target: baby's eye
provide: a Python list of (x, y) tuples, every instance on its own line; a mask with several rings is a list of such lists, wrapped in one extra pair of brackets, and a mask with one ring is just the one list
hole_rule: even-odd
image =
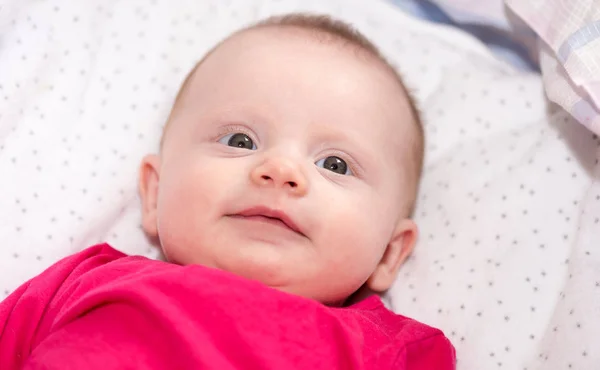
[(233, 133), (224, 136), (219, 139), (219, 143), (221, 143), (233, 147), (250, 150), (256, 150), (257, 148), (252, 139), (248, 135), (241, 133)]
[(353, 175), (352, 171), (349, 168), (346, 162), (340, 158), (335, 156), (330, 156), (320, 160), (315, 163), (318, 166), (336, 173), (343, 175)]

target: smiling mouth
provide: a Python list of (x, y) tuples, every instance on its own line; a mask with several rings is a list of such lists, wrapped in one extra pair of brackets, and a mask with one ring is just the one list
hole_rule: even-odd
[(302, 236), (306, 236), (304, 234), (289, 216), (280, 211), (273, 210), (263, 207), (256, 207), (240, 212), (240, 213), (228, 215), (229, 217), (251, 221), (264, 223), (284, 228), (294, 232)]
[(295, 231), (296, 230), (291, 229), (287, 224), (280, 219), (278, 218), (260, 215), (247, 216), (237, 215), (232, 215), (231, 217), (253, 221), (256, 221), (271, 224), (278, 226), (284, 227), (293, 231)]

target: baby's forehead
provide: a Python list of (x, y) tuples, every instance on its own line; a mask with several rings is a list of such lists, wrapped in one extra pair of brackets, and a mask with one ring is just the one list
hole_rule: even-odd
[[(328, 29), (266, 24), (253, 27), (237, 32), (213, 48), (192, 70), (183, 84), (175, 102), (175, 106), (190, 89), (190, 85), (201, 86), (205, 78), (193, 78), (198, 74), (205, 76), (217, 73), (236, 73), (231, 70), (222, 70), (224, 65), (233, 68), (247, 68), (243, 65), (251, 58), (268, 58), (273, 55), (291, 51), (302, 50), (302, 53), (296, 53), (290, 62), (296, 64), (311, 59), (311, 52), (318, 53), (323, 52), (329, 56), (324, 60), (339, 59), (343, 65), (355, 66), (365, 73), (346, 71), (352, 79), (364, 78), (377, 81), (368, 84), (378, 86), (382, 83), (386, 88), (378, 89), (381, 94), (393, 94), (393, 99), (382, 95), (379, 100), (391, 101), (385, 109), (400, 116), (396, 126), (404, 132), (401, 136), (405, 138), (407, 133), (405, 129), (409, 121), (418, 121), (418, 115), (403, 82), (393, 69), (374, 47), (369, 45), (367, 40), (355, 35), (349, 38)], [(286, 78), (294, 79), (294, 76), (284, 76), (280, 84), (284, 85)], [(322, 84), (327, 84), (329, 79), (324, 79)], [(238, 64), (238, 60), (245, 61)]]
[[(349, 89), (372, 91), (368, 96), (363, 95), (362, 101), (381, 106), (377, 111), (386, 111), (405, 116), (411, 105), (409, 96), (402, 83), (383, 61), (338, 36), (322, 36), (317, 31), (291, 27), (262, 26), (239, 32), (225, 40), (208, 53), (194, 68), (182, 86), (176, 100), (175, 105), (191, 90), (200, 90), (210, 89), (212, 84), (231, 83), (232, 76), (240, 76), (237, 84), (249, 81), (264, 83), (266, 78), (272, 81), (274, 75), (278, 76), (277, 89), (287, 86), (293, 89), (293, 84), (287, 85), (298, 80), (297, 73), (289, 73), (290, 69), (315, 71), (308, 76), (319, 75), (323, 78), (313, 87), (318, 90), (334, 85), (339, 81), (344, 82), (344, 86)], [(350, 101), (338, 107), (354, 108)], [(210, 76), (223, 75), (218, 81)], [(198, 101), (199, 95), (193, 94), (192, 99)], [(348, 94), (353, 97), (361, 95)]]
[[(231, 61), (243, 60), (247, 61), (258, 58), (268, 58), (274, 55), (281, 54), (282, 50), (293, 53), (297, 50), (303, 50), (304, 54), (298, 54), (286, 61), (297, 65), (313, 55), (325, 51), (333, 59), (337, 60), (343, 65), (360, 65), (359, 69), (372, 71), (367, 74), (380, 81), (388, 87), (393, 86), (387, 91), (393, 91), (395, 97), (407, 101), (412, 106), (408, 92), (402, 81), (393, 69), (378, 53), (376, 49), (367, 49), (361, 44), (369, 42), (358, 38), (354, 40), (349, 40), (337, 34), (333, 34), (319, 29), (292, 26), (270, 25), (254, 27), (237, 32), (220, 43), (207, 53), (203, 59), (193, 68), (182, 85), (175, 101), (175, 106), (188, 91), (196, 74), (201, 73), (207, 74), (216, 73), (215, 68), (219, 73), (232, 72), (231, 69), (223, 71), (221, 67), (225, 64), (231, 68), (240, 68), (240, 64)], [(359, 74), (348, 72), (357, 78)], [(329, 81), (323, 80), (324, 85)]]
[[(388, 103), (381, 111), (387, 111), (390, 115), (389, 121), (395, 121), (393, 131), (399, 134), (392, 136), (406, 138), (412, 130), (408, 129), (418, 121), (418, 114), (415, 109), (409, 93), (400, 77), (374, 47), (363, 46), (369, 41), (359, 38), (349, 40), (340, 35), (314, 28), (305, 28), (290, 26), (268, 25), (249, 29), (235, 34), (215, 49), (215, 53), (220, 52), (218, 48), (225, 52), (226, 57), (235, 58), (241, 55), (257, 55), (249, 51), (259, 46), (261, 55), (277, 54), (281, 52), (280, 48), (285, 48), (284, 53), (297, 48), (304, 51), (298, 58), (290, 61), (294, 63), (303, 63), (312, 57), (310, 52), (318, 53), (323, 52), (329, 56), (323, 60), (323, 64), (332, 59), (340, 61), (339, 67), (346, 68), (344, 72), (351, 80), (367, 82), (357, 88), (376, 90), (378, 96), (364, 96), (370, 101), (376, 101), (381, 104)], [(338, 71), (330, 71), (329, 78), (321, 80), (323, 86), (333, 83)], [(282, 87), (288, 79), (295, 79), (293, 75), (283, 75), (281, 82)], [(197, 68), (202, 69), (202, 62)], [(354, 107), (345, 107), (349, 109)]]

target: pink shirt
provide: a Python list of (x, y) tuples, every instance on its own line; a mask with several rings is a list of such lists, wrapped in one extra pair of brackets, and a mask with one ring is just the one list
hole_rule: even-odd
[(127, 256), (105, 244), (92, 247), (59, 262), (21, 287), (0, 304), (0, 368), (4, 370), (23, 369), (214, 369), (224, 370), (233, 369), (377, 369), (444, 370), (455, 369), (455, 355), (453, 347), (440, 331), (387, 310), (378, 297), (373, 296), (347, 308), (331, 308), (312, 300), (284, 293), (226, 272), (200, 266), (181, 266), (134, 256)]

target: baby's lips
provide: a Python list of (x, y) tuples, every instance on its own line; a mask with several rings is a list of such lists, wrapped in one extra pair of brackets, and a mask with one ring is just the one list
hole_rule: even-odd
[(265, 206), (259, 205), (261, 206), (253, 206), (236, 213), (232, 215), (247, 217), (256, 216), (261, 216), (269, 218), (277, 219), (284, 223), (290, 229), (301, 235), (306, 236), (302, 230), (292, 218), (285, 212), (281, 210), (273, 209)]

